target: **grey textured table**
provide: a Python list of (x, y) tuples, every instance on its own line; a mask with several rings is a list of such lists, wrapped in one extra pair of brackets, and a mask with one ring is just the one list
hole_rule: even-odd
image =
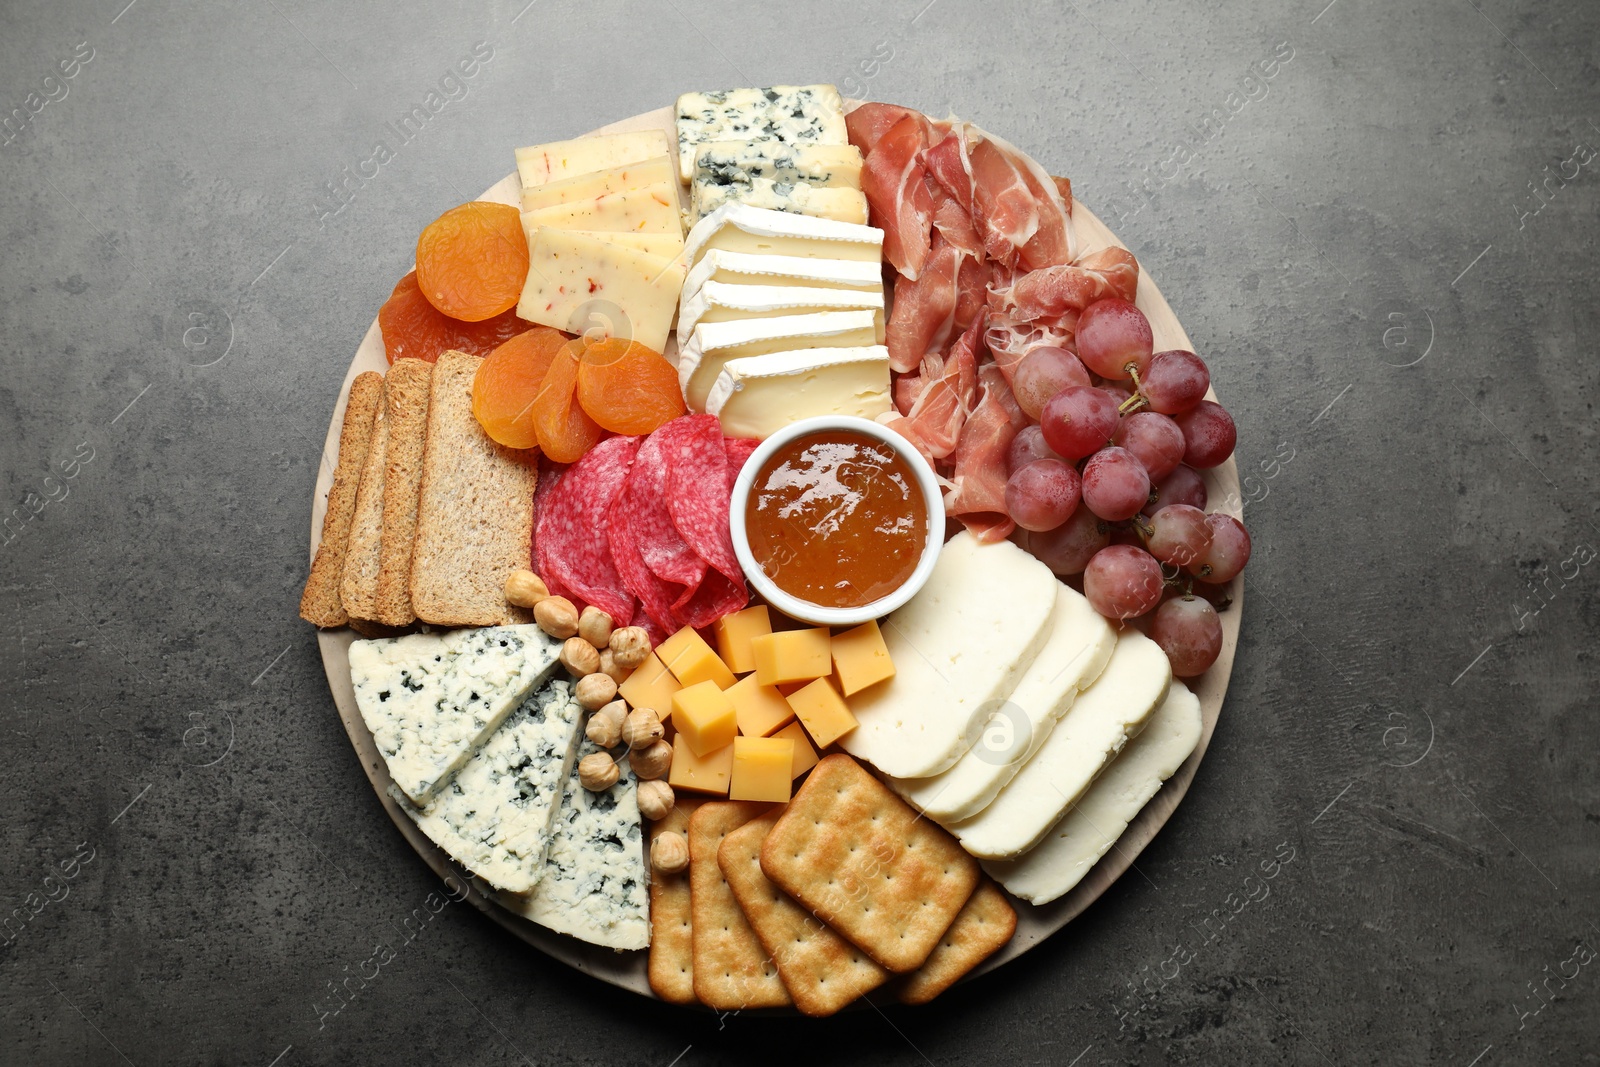
[[(0, 224), (0, 432), (6, 513), (1, 538), (0, 1063), (704, 1064), (797, 1059), (913, 1063), (1595, 1063), (1600, 814), (1593, 693), (1600, 626), (1595, 425), (1600, 6), (1503, 0), (1106, 3), (968, 5), (949, 0), (749, 8), (675, 0), (632, 8), (542, 0), (483, 5), (177, 5), (168, 0), (28, 3), (0, 11)], [(711, 1016), (646, 1002), (567, 971), (448, 898), (384, 816), (333, 713), (311, 631), (295, 617), (319, 445), (345, 364), (428, 220), (507, 173), (513, 146), (561, 137), (664, 104), (686, 88), (832, 80), (851, 93), (975, 119), (1038, 154), (1138, 252), (1197, 342), (1236, 418), (1255, 554), (1234, 684), (1206, 764), (1174, 819), (1121, 884), (1044, 948), (922, 1010), (867, 1010), (822, 1023)], [(393, 125), (439, 93), (405, 136)], [(451, 73), (477, 49), (473, 76)]]

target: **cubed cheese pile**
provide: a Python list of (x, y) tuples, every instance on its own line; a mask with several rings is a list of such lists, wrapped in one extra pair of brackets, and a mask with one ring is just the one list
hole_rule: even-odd
[(597, 327), (611, 336), (624, 336), (658, 352), (664, 352), (683, 275), (683, 237), (675, 160), (667, 135), (658, 129), (599, 136), (518, 149), (515, 155), (522, 184), (522, 218), (530, 249), (530, 270), (516, 314), (523, 319), (575, 334)]
[(827, 627), (773, 631), (769, 609), (761, 604), (724, 617), (715, 625), (716, 648), (687, 626), (660, 644), (618, 690), (631, 707), (655, 709), (668, 728), (674, 753), (667, 781), (674, 789), (736, 800), (787, 802), (793, 781), (817, 763), (818, 753), (857, 727), (848, 700), (875, 689), (894, 675), (894, 665), (875, 621), (835, 635)]

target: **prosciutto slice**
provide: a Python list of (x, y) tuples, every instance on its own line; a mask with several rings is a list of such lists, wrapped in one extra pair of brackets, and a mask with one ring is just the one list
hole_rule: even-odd
[(930, 252), (930, 230), (934, 207), (931, 193), (924, 179), (926, 173), (922, 158), (928, 139), (926, 120), (914, 113), (908, 113), (876, 139), (872, 149), (866, 156), (861, 178), (862, 188), (871, 210), (871, 221), (884, 231), (884, 256), (904, 278), (916, 281)]
[(888, 131), (905, 117), (912, 116), (931, 130), (932, 124), (925, 116), (915, 110), (898, 105), (868, 101), (850, 112), (845, 119), (847, 133), (850, 143), (859, 149), (865, 156), (874, 150), (878, 142)]
[(948, 358), (931, 353), (922, 362), (920, 375), (914, 379), (917, 392), (905, 415), (887, 420), (887, 425), (909, 439), (932, 465), (948, 457), (956, 448), (964, 425), (977, 400), (977, 350), (981, 321), (965, 332), (952, 348)]
[(978, 370), (983, 397), (962, 427), (954, 454), (954, 474), (945, 497), (945, 513), (962, 521), (982, 541), (999, 541), (1010, 535), (1015, 526), (1004, 509), (1008, 451), (1017, 431), (1029, 421), (1018, 405), (1005, 378), (996, 364), (988, 363)]
[(1137, 293), (1138, 267), (1135, 257), (1125, 249), (1112, 246), (1085, 256), (1076, 263), (1041, 268), (1020, 276), (1012, 285), (990, 291), (988, 302), (992, 309), (1019, 322), (1071, 327), (1079, 313), (1091, 303), (1110, 297), (1132, 301)]

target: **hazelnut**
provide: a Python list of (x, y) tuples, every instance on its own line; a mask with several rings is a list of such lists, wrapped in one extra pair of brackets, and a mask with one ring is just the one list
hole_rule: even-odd
[(542, 630), (552, 637), (564, 640), (575, 635), (577, 631), (578, 613), (571, 601), (563, 597), (547, 596), (534, 606), (535, 620)]
[(578, 703), (587, 710), (594, 711), (611, 702), (617, 697), (617, 683), (605, 674), (593, 673), (580, 678), (575, 688), (574, 695)]
[(520, 569), (514, 571), (508, 576), (505, 586), (505, 599), (512, 605), (525, 608), (533, 608), (550, 595), (547, 586), (539, 576), (530, 570)]
[(608, 647), (599, 651), (599, 672), (605, 674), (621, 685), (632, 672), (621, 667), (615, 660), (615, 655)]
[(675, 874), (684, 870), (689, 864), (689, 855), (687, 841), (681, 833), (670, 831), (665, 831), (656, 836), (651, 846), (650, 855), (652, 867), (658, 872), (664, 874)]
[(653, 821), (663, 818), (675, 808), (675, 795), (673, 789), (667, 782), (658, 780), (648, 780), (640, 783), (637, 790), (637, 802), (641, 813), (645, 818)]
[(597, 649), (606, 648), (613, 632), (613, 620), (609, 614), (591, 605), (585, 607), (578, 621), (578, 635)]
[(612, 632), (609, 639), (609, 646), (620, 666), (629, 670), (637, 668), (648, 656), (651, 650), (651, 642), (648, 634), (642, 627), (628, 626)]
[(628, 714), (622, 725), (621, 737), (630, 749), (641, 749), (664, 737), (664, 727), (656, 711), (648, 708), (636, 708)]
[(667, 773), (672, 763), (673, 747), (664, 740), (657, 740), (647, 745), (634, 748), (629, 752), (629, 762), (637, 777), (644, 780), (658, 779)]
[(615, 761), (608, 754), (601, 752), (584, 757), (579, 763), (578, 769), (580, 782), (584, 788), (594, 792), (608, 789), (618, 781), (620, 773)]
[(571, 637), (564, 642), (560, 654), (560, 662), (573, 676), (578, 678), (598, 672), (600, 665), (599, 656), (592, 645), (580, 637)]
[(616, 700), (598, 709), (591, 717), (586, 728), (586, 737), (592, 742), (604, 748), (611, 748), (619, 744), (622, 726), (626, 713), (626, 705), (622, 700)]

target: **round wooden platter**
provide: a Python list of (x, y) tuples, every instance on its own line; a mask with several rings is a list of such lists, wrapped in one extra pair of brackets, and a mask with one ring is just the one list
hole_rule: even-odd
[[(406, 840), (441, 878), (454, 875), (455, 884), (466, 884), (471, 902), (514, 936), (581, 971), (644, 996), (654, 996), (647, 981), (645, 952), (618, 953), (554, 933), (500, 907), (416, 826), (388, 793), (391, 777), (356, 707), (346, 651), (357, 635), (346, 629), (318, 633), (324, 667), (339, 715), (381, 804)], [(1233, 607), (1222, 613), (1223, 649), (1215, 665), (1194, 685), (1203, 713), (1203, 730), (1196, 750), (1132, 822), (1113, 847), (1071, 892), (1044, 907), (1014, 900), (1019, 919), (1013, 940), (972, 973), (983, 974), (1030, 950), (1078, 916), (1128, 870), (1182, 801), (1203, 757), (1220, 713), (1235, 655), (1243, 604), (1242, 577), (1232, 585)], [(381, 333), (375, 316), (349, 367), (327, 431), (311, 517), (311, 553), (317, 549), (350, 384), (359, 373), (387, 369)], [(1137, 303), (1150, 320), (1156, 350), (1195, 348), (1154, 282), (1141, 265)], [(1223, 466), (1204, 472), (1212, 510), (1223, 510), (1242, 519), (1242, 501), (1236, 464), (1231, 457)], [(1122, 243), (1079, 201), (1073, 205), (1072, 220), (1079, 252)], [(592, 133), (614, 133), (661, 127), (675, 144), (672, 108), (664, 108), (605, 126)], [(515, 171), (486, 191), (479, 199), (520, 206), (520, 181)], [(669, 358), (676, 354), (669, 342)]]

